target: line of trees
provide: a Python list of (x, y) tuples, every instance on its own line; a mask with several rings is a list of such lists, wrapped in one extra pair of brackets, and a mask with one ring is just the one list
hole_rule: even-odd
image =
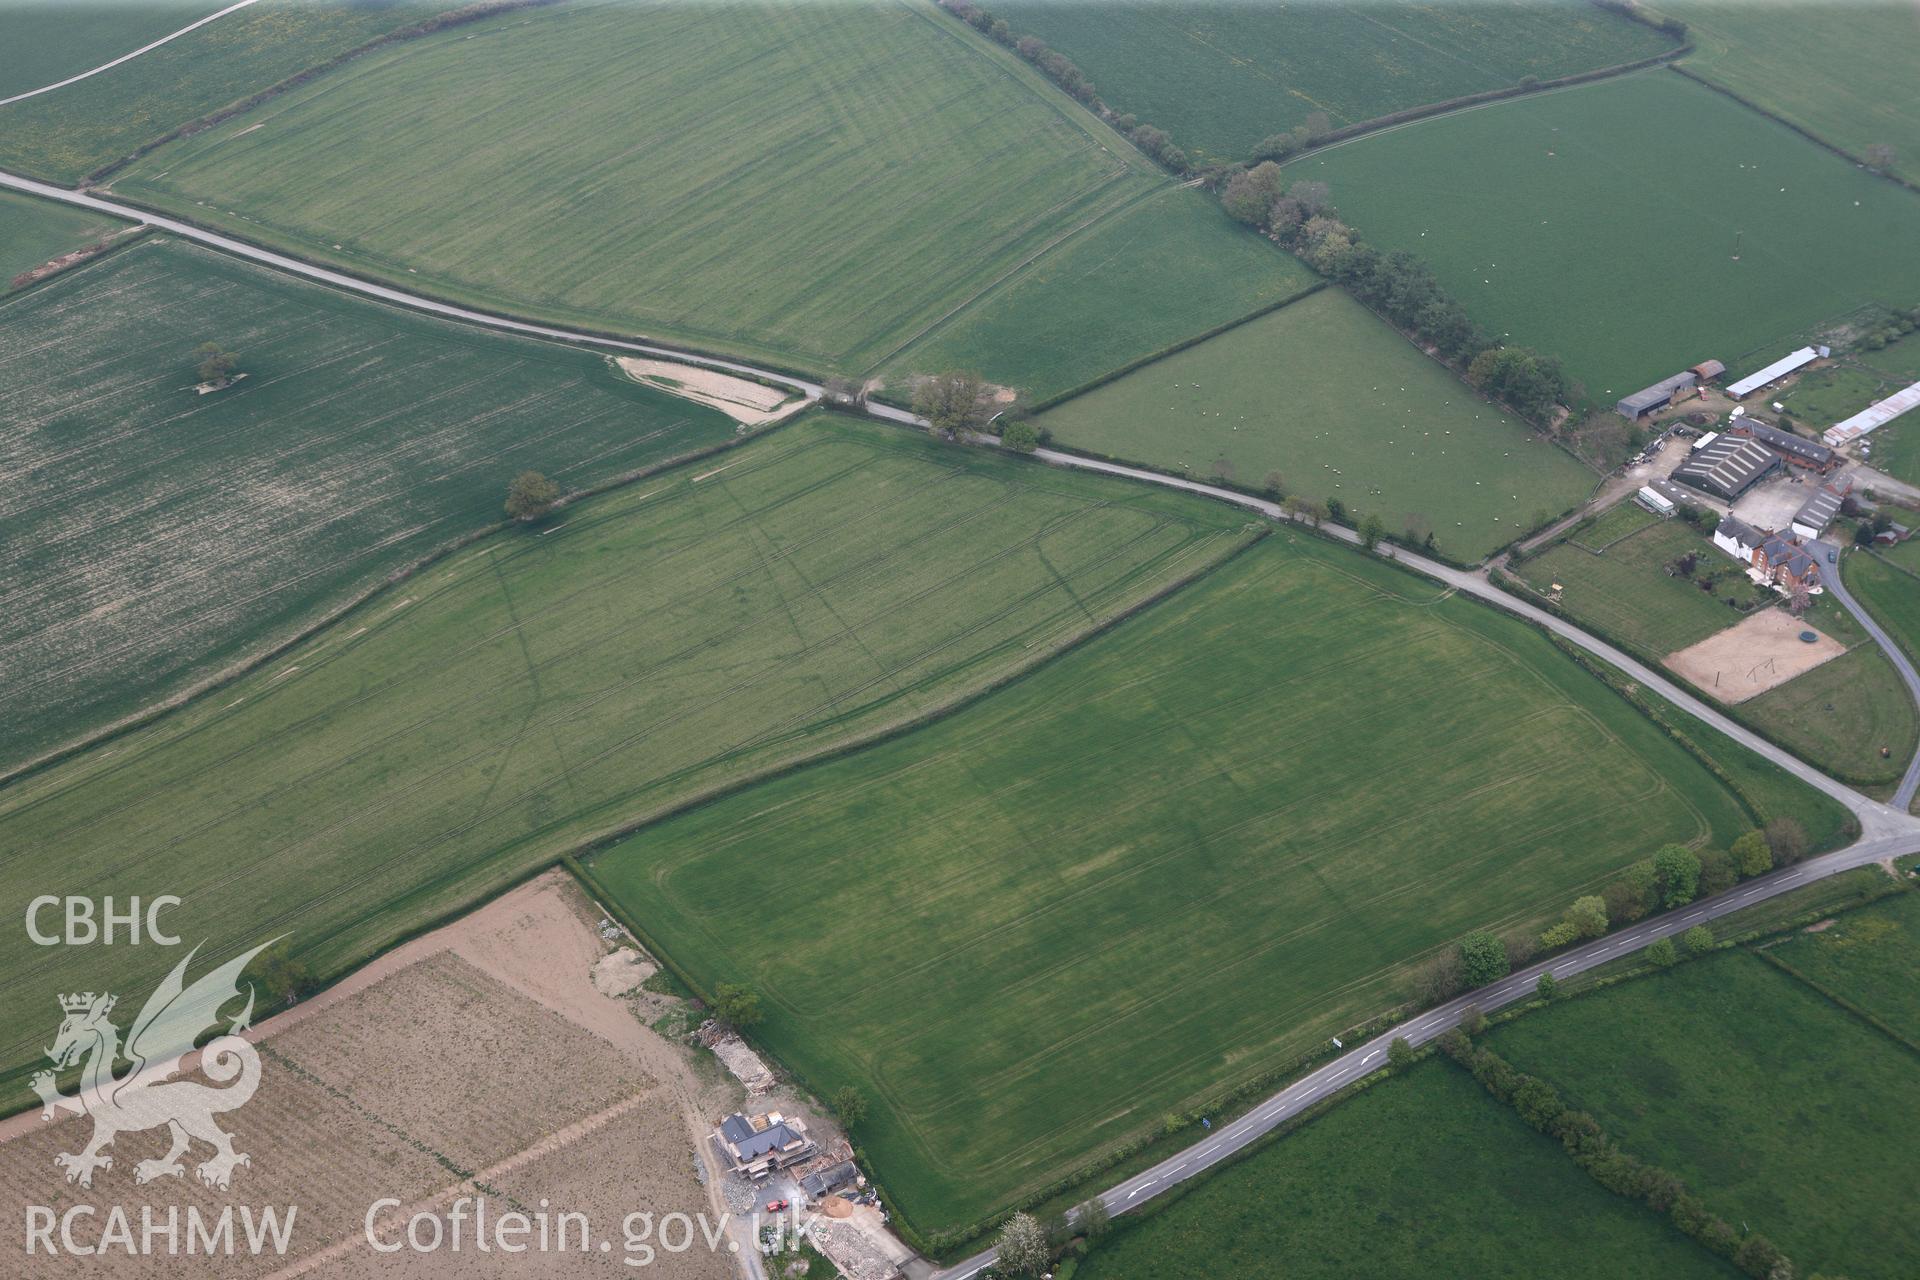
[[(1429, 1007), (1495, 981), (1546, 953), (1599, 937), (1648, 915), (1725, 891), (1741, 880), (1802, 860), (1810, 850), (1810, 842), (1800, 822), (1783, 816), (1741, 836), (1727, 849), (1697, 852), (1673, 843), (1627, 868), (1599, 893), (1578, 896), (1560, 919), (1541, 933), (1517, 932), (1501, 936), (1478, 930), (1427, 960), (1413, 973), (1407, 997), (1418, 1007)], [(1688, 931), (1681, 943), (1691, 953), (1712, 945), (1711, 932)], [(1665, 939), (1648, 950), (1655, 963), (1680, 957)]]
[(1471, 385), (1528, 419), (1544, 425), (1574, 388), (1558, 359), (1523, 348), (1494, 343), (1474, 325), (1462, 305), (1447, 295), (1426, 263), (1406, 251), (1380, 252), (1339, 218), (1328, 183), (1313, 180), (1287, 181), (1280, 166), (1269, 159), (1248, 168), (1232, 168), (1219, 188), (1223, 207), (1233, 218), (1266, 234), (1349, 291), (1466, 376)]
[(1076, 100), (1093, 110), (1161, 166), (1182, 177), (1191, 172), (1191, 161), (1163, 130), (1140, 122), (1131, 114), (1115, 114), (1098, 95), (1092, 83), (1077, 65), (1036, 37), (1016, 34), (1005, 20), (969, 0), (937, 0), (943, 8), (996, 43), (1011, 50)]
[(1757, 1280), (1792, 1280), (1795, 1271), (1788, 1257), (1759, 1232), (1742, 1236), (1728, 1222), (1716, 1216), (1679, 1176), (1621, 1150), (1591, 1114), (1568, 1107), (1550, 1083), (1520, 1071), (1490, 1050), (1475, 1045), (1467, 1032), (1456, 1027), (1439, 1038), (1440, 1051), (1467, 1070), (1497, 1099), (1510, 1106), (1530, 1127), (1557, 1140), (1580, 1167), (1610, 1192), (1639, 1201), (1669, 1218), (1677, 1228)]

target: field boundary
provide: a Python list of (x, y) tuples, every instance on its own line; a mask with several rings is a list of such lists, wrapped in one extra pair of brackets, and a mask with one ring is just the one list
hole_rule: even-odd
[(1796, 969), (1774, 954), (1771, 949), (1749, 947), (1749, 952), (1788, 976), (1834, 1006), (1915, 1055), (1920, 1057), (1920, 1045), (1869, 1011)]
[[(269, 640), (264, 647), (239, 656), (215, 672), (204, 675), (161, 699), (69, 742), (0, 770), (0, 789), (43, 771), (86, 751), (144, 727), (155, 720), (254, 671), (313, 638), (319, 632), (389, 589), (400, 585), (474, 543), (512, 528), (516, 521), (505, 519), (464, 532), (385, 574), (336, 603), (329, 604), (277, 640)], [(668, 470), (679, 468), (762, 438), (805, 416), (795, 414), (761, 429), (626, 472), (564, 495), (554, 509), (619, 489)]]
[(1669, 69), (1689, 80), (1726, 97), (1743, 107), (1787, 129), (1855, 166), (1916, 194), (1920, 194), (1920, 185), (1893, 172), (1877, 168), (1839, 145), (1759, 104), (1735, 90), (1701, 73), (1677, 64), (1670, 64)]
[(1262, 305), (1249, 312), (1129, 361), (1086, 382), (1036, 401), (1029, 407), (1029, 412), (1037, 414), (1097, 389), (1129, 374), (1287, 307), (1332, 286), (1332, 282), (1323, 277), (1288, 295)]

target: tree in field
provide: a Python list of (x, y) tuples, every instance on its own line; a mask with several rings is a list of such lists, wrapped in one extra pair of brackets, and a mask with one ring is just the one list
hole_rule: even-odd
[(1499, 980), (1511, 971), (1505, 946), (1497, 936), (1491, 933), (1480, 931), (1468, 935), (1461, 940), (1459, 947), (1463, 978), (1468, 988), (1477, 988)]
[(1776, 866), (1791, 865), (1805, 857), (1810, 847), (1809, 837), (1803, 826), (1795, 818), (1781, 817), (1769, 821), (1764, 829), (1765, 836)]
[(1542, 999), (1551, 1001), (1558, 996), (1558, 983), (1551, 972), (1543, 972), (1539, 975), (1536, 985), (1536, 994)]
[(1713, 932), (1709, 926), (1702, 924), (1691, 927), (1682, 934), (1681, 941), (1688, 953), (1693, 956), (1702, 955), (1711, 950), (1715, 944)]
[(1282, 497), (1285, 491), (1285, 482), (1281, 472), (1277, 470), (1271, 470), (1265, 476), (1263, 482), (1263, 492), (1271, 499), (1278, 499)]
[(1699, 896), (1711, 896), (1725, 891), (1736, 884), (1739, 877), (1732, 858), (1725, 852), (1709, 849), (1700, 854), (1701, 869), (1699, 887)]
[(1357, 531), (1363, 546), (1369, 551), (1376, 550), (1387, 531), (1384, 523), (1378, 515), (1370, 513), (1360, 521)]
[(1287, 190), (1286, 196), (1299, 204), (1305, 217), (1311, 217), (1329, 213), (1332, 208), (1331, 189), (1326, 182), (1314, 180), (1304, 180), (1293, 183)]
[(1606, 933), (1609, 926), (1607, 907), (1603, 899), (1597, 895), (1585, 895), (1575, 900), (1567, 914), (1567, 920), (1574, 925), (1579, 937), (1589, 939), (1598, 937)]
[(1221, 197), (1223, 208), (1236, 220), (1251, 226), (1263, 226), (1275, 201), (1281, 194), (1282, 175), (1280, 166), (1270, 161), (1265, 161), (1230, 178)]
[(1461, 1011), (1459, 1027), (1469, 1035), (1480, 1035), (1487, 1029), (1487, 1017), (1477, 1004), (1470, 1004)]
[(983, 420), (981, 404), (984, 385), (978, 374), (965, 371), (951, 371), (921, 380), (913, 394), (913, 411), (928, 420), (930, 432), (939, 437), (954, 435), (977, 428)]
[(713, 1010), (717, 1017), (734, 1028), (750, 1027), (760, 1022), (764, 1016), (759, 995), (744, 985), (732, 983), (721, 983), (716, 989)]
[(559, 487), (540, 472), (528, 470), (519, 474), (510, 482), (504, 507), (507, 515), (515, 520), (533, 521), (547, 514), (559, 497)]
[(1646, 951), (1647, 958), (1656, 965), (1662, 968), (1669, 968), (1678, 963), (1679, 956), (1671, 938), (1661, 938), (1649, 946)]
[(1390, 1067), (1397, 1071), (1403, 1070), (1412, 1065), (1416, 1058), (1415, 1050), (1404, 1037), (1395, 1037), (1390, 1043), (1388, 1051), (1388, 1060)]
[(1699, 857), (1683, 845), (1667, 844), (1656, 853), (1653, 860), (1661, 904), (1669, 908), (1678, 906), (1693, 900), (1697, 894), (1701, 867)]
[(263, 990), (273, 1005), (291, 1003), (312, 991), (316, 984), (312, 971), (305, 961), (292, 957), (290, 941), (281, 938), (257, 956), (248, 969), (248, 973)]
[(1465, 988), (1463, 968), (1458, 950), (1450, 948), (1435, 955), (1422, 964), (1414, 973), (1411, 993), (1414, 1004), (1423, 1007), (1444, 1003)]
[(1097, 1243), (1108, 1234), (1111, 1224), (1111, 1213), (1101, 1197), (1095, 1196), (1079, 1205), (1076, 1217), (1076, 1224), (1080, 1232), (1091, 1243)]
[(1730, 849), (1735, 865), (1741, 875), (1745, 877), (1759, 876), (1773, 868), (1773, 853), (1764, 832), (1756, 830), (1746, 833), (1734, 841)]
[(846, 377), (834, 376), (826, 379), (823, 385), (824, 396), (830, 403), (847, 404), (856, 403), (862, 398), (864, 390), (862, 384)]
[(1023, 1212), (1012, 1215), (1003, 1226), (996, 1241), (997, 1270), (1010, 1277), (1036, 1278), (1044, 1274), (1050, 1260), (1050, 1250), (1046, 1231), (1038, 1221), (1029, 1214)]
[(198, 378), (203, 383), (222, 385), (228, 382), (236, 371), (238, 358), (235, 354), (224, 350), (218, 343), (204, 342), (195, 349), (194, 356), (198, 363)]
[(1015, 421), (1007, 426), (1002, 433), (1002, 443), (1007, 449), (1021, 453), (1032, 453), (1039, 447), (1039, 433), (1030, 423), (1023, 421)]
[(851, 1131), (864, 1120), (868, 1111), (867, 1101), (861, 1091), (852, 1086), (843, 1086), (835, 1091), (830, 1101), (831, 1107), (844, 1128)]

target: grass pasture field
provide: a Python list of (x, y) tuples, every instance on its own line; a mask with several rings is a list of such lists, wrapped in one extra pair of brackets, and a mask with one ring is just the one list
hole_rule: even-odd
[(1842, 567), (1847, 586), (1913, 659), (1920, 662), (1920, 571), (1907, 570), (1894, 561), (1871, 552), (1857, 550), (1849, 552)]
[(1788, 749), (1821, 768), (1868, 787), (1889, 787), (1900, 779), (1920, 740), (1920, 719), (1910, 694), (1886, 656), (1870, 640), (1855, 644), (1848, 653), (1742, 703), (1742, 712)]
[(1920, 419), (1910, 415), (1877, 429), (1869, 438), (1874, 443), (1870, 461), (1874, 467), (1897, 479), (1920, 487)]
[(1592, 1113), (1624, 1150), (1667, 1168), (1688, 1182), (1716, 1214), (1767, 1235), (1795, 1261), (1799, 1274), (1842, 1274), (1862, 1280), (1905, 1280), (1920, 1249), (1920, 1223), (1907, 1209), (1911, 1154), (1920, 1144), (1920, 1112), (1911, 1105), (1914, 1056), (1909, 1050), (1751, 953), (1735, 950), (1711, 955), (1666, 973), (1616, 986), (1540, 1010), (1497, 1028), (1488, 1043), (1517, 1067), (1555, 1084), (1570, 1105)]
[(1178, 188), (1157, 190), (1072, 237), (885, 360), (882, 374), (897, 385), (907, 374), (971, 368), (996, 383), (1018, 387), (1037, 400), (1069, 391), (1124, 365), (1302, 292), (1316, 280), (1306, 266), (1227, 217), (1216, 200), (1203, 192)]
[(83, 72), (128, 53), (227, 6), (223, 0), (145, 0), (137, 2), (73, 4), (66, 0), (9, 0), (3, 10), (7, 39), (0, 47), (0, 98), (34, 90)]
[(1558, 355), (1592, 400), (1603, 404), (1711, 356), (1738, 367), (1746, 353), (1870, 302), (1906, 307), (1920, 294), (1920, 196), (1876, 177), (1714, 91), (1669, 71), (1658, 70), (1485, 106), (1336, 145), (1289, 166), (1290, 177), (1327, 180), (1344, 217), (1381, 248), (1414, 251), (1489, 334)]
[[(112, 723), (281, 640), (422, 556), (499, 520), (507, 482), (521, 469), (539, 469), (574, 490), (733, 439), (733, 422), (715, 410), (627, 382), (595, 354), (498, 335), (367, 302), (176, 241), (150, 237), (0, 304), (0, 374), (13, 389), (0, 403), (0, 450), (10, 482), (0, 503), (0, 657), (13, 709), (0, 732), (0, 766), (12, 765)], [(246, 377), (224, 390), (198, 395), (195, 348), (209, 339), (237, 352)]]
[(6, 191), (0, 191), (0, 295), (7, 293), (14, 278), (125, 227), (118, 219)]
[(772, 1), (673, 6), (573, 0), (386, 47), (209, 131), (159, 148), (116, 179), (116, 190), (229, 230), (464, 302), (570, 324), (628, 331), (820, 370), (861, 372), (1042, 251), (1168, 179), (1021, 63), (928, 7), (902, 0), (859, 6)]
[[(1646, 514), (1637, 531), (1616, 536), (1607, 522), (1618, 519), (1610, 512), (1539, 554), (1509, 565), (1509, 572), (1543, 595), (1557, 583), (1562, 587), (1560, 609), (1656, 659), (1685, 648), (1741, 621), (1746, 607), (1765, 600), (1767, 594), (1750, 582), (1738, 564), (1718, 550), (1707, 537), (1678, 519), (1659, 520), (1628, 501), (1613, 510)], [(1697, 558), (1695, 579), (1674, 578), (1666, 567), (1690, 554)], [(1699, 589), (1697, 577), (1710, 572), (1714, 589), (1711, 593)]]
[(1894, 171), (1910, 179), (1920, 179), (1920, 105), (1909, 91), (1913, 68), (1920, 59), (1920, 18), (1911, 5), (1885, 0), (1859, 0), (1842, 6), (1820, 3), (1742, 3), (1737, 0), (1660, 0), (1659, 11), (1686, 21), (1695, 48), (1683, 64), (1690, 70), (1859, 157), (1877, 143), (1895, 147)]
[(1868, 1012), (1914, 1043), (1920, 1045), (1920, 893), (1909, 892), (1891, 895), (1887, 900), (1842, 915), (1818, 932), (1802, 931), (1769, 948), (1766, 954), (1804, 981)]
[(1410, 526), (1432, 531), (1439, 550), (1459, 560), (1476, 560), (1524, 533), (1538, 513), (1560, 513), (1588, 496), (1598, 479), (1592, 471), (1506, 413), (1481, 399), (1345, 294), (1329, 288), (1132, 372), (1045, 412), (1039, 420), (1065, 445), (1207, 478), (1219, 463), (1239, 485), (1259, 488), (1270, 471), (1279, 471), (1285, 491), (1321, 500), (1336, 498), (1356, 514), (1378, 513), (1396, 535)]
[(769, 1008), (760, 1035), (815, 1090), (858, 1085), (874, 1103), (861, 1139), (891, 1193), (923, 1231), (963, 1228), (1224, 1089), (1282, 1065), (1401, 1001), (1405, 966), (1474, 927), (1520, 927), (1668, 839), (1726, 841), (1750, 819), (1701, 764), (1525, 625), (1302, 532), (1272, 536), (1169, 601), (939, 724), (771, 781), (640, 831), (591, 860), (598, 882), (698, 981), (750, 983)]
[(1465, 1074), (1432, 1060), (1369, 1089), (1242, 1161), (1220, 1171), (1138, 1221), (1126, 1217), (1075, 1273), (1075, 1280), (1187, 1280), (1196, 1257), (1205, 1257), (1214, 1276), (1284, 1276), (1288, 1280), (1422, 1280), (1435, 1276), (1472, 1276), (1482, 1280), (1530, 1280), (1549, 1275), (1569, 1280), (1613, 1280), (1621, 1276), (1733, 1277), (1732, 1269), (1641, 1208), (1606, 1192), (1572, 1164), (1554, 1142), (1533, 1131)]
[(1007, 0), (989, 6), (1019, 33), (1036, 35), (1080, 66), (1112, 107), (1168, 130), (1176, 143), (1203, 158), (1244, 161), (1262, 138), (1300, 125), (1311, 112), (1323, 111), (1336, 127), (1517, 83), (1528, 75), (1547, 79), (1650, 57), (1673, 47), (1673, 41), (1649, 28), (1575, 0), (1474, 0), (1470, 3), (1252, 4), (1215, 1), (1179, 7), (1133, 1), (1117, 5), (1058, 4), (1039, 0)]
[[(357, 0), (353, 3), (316, 4), (301, 0), (262, 0), (109, 71), (61, 89), (0, 108), (0, 166), (69, 185), (165, 133), (398, 28), (456, 6), (449, 0)], [(137, 5), (99, 10), (117, 23), (142, 10)], [(52, 29), (56, 22), (38, 14), (38, 4), (29, 6), (36, 28)], [(87, 12), (91, 5), (60, 5), (63, 16)], [(169, 19), (160, 34), (187, 24)], [(197, 17), (226, 6), (210, 2)], [(107, 55), (130, 51), (142, 40)]]
[[(345, 971), (394, 940), (580, 845), (707, 792), (934, 712), (1021, 669), (1227, 555), (1257, 533), (1227, 507), (822, 416), (775, 431), (738, 449), (566, 508), (545, 527), (514, 528), (465, 549), (371, 599), (273, 662), (147, 726), (0, 788), (0, 909), (18, 918), (38, 894), (179, 895), (170, 921), (212, 959), (291, 930), (293, 947), (323, 975)], [(22, 1099), (24, 1068), (45, 1044), (38, 1018), (51, 990), (149, 990), (173, 958), (155, 947), (37, 948), (17, 928), (0, 934), (0, 1060), (9, 1102)]]

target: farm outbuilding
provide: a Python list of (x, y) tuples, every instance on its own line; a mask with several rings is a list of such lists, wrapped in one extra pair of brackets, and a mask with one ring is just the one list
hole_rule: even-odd
[(1920, 405), (1920, 382), (1916, 382), (1835, 425), (1824, 433), (1822, 438), (1825, 443), (1836, 448), (1851, 442)]
[(1823, 346), (1807, 346), (1799, 349), (1726, 387), (1727, 394), (1735, 399), (1740, 399), (1802, 368), (1816, 360), (1830, 355), (1830, 348)]
[(1792, 532), (1807, 540), (1817, 539), (1841, 510), (1850, 487), (1827, 484), (1821, 486), (1793, 517), (1790, 525)]
[(1729, 502), (1734, 501), (1761, 480), (1780, 468), (1782, 464), (1778, 455), (1749, 437), (1730, 434), (1722, 434), (1695, 451), (1672, 475), (1673, 480)]
[(1751, 438), (1778, 454), (1788, 463), (1824, 473), (1834, 466), (1839, 458), (1831, 448), (1750, 416), (1744, 416), (1735, 420), (1727, 429), (1730, 434)]
[(1640, 487), (1635, 496), (1635, 501), (1646, 509), (1664, 517), (1672, 515), (1677, 507), (1675, 503), (1650, 485)]
[(1691, 372), (1695, 374), (1701, 383), (1710, 382), (1723, 376), (1727, 370), (1724, 363), (1716, 359), (1709, 359), (1691, 367)]
[(1690, 370), (1672, 376), (1620, 399), (1616, 404), (1616, 412), (1629, 420), (1637, 420), (1646, 414), (1670, 404), (1677, 393), (1694, 387), (1699, 380), (1698, 374)]

